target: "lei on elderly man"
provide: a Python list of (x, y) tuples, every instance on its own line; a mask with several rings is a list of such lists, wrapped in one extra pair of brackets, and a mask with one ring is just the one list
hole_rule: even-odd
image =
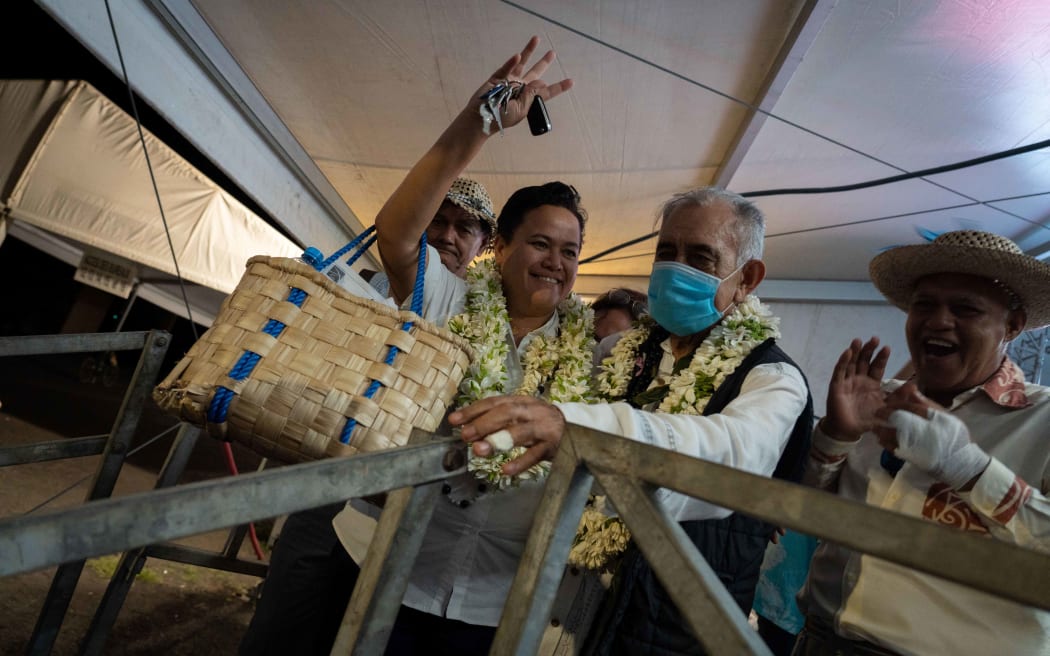
[[(983, 231), (946, 232), (928, 244), (898, 247), (878, 255), (870, 264), (871, 278), (883, 296), (907, 313), (905, 332), (915, 373), (910, 381), (882, 381), (889, 353), (875, 338), (864, 344), (855, 339), (838, 361), (830, 384), (827, 415), (816, 428), (804, 480), (841, 496), (1045, 552), (1050, 552), (1050, 443), (1050, 388), (1025, 382), (1019, 367), (1006, 356), (1007, 345), (1025, 329), (1050, 325), (1050, 266), (1024, 254), (1011, 240)], [(795, 654), (1047, 654), (1050, 647), (1050, 614), (824, 542), (817, 550), (799, 600), (808, 620), (796, 646)]]

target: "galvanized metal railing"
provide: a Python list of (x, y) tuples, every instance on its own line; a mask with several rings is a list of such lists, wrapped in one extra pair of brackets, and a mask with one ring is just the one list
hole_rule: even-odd
[[(824, 492), (758, 476), (577, 426), (569, 426), (561, 443), (492, 647), (493, 654), (533, 654), (538, 647), (583, 507), (596, 480), (633, 533), (634, 539), (705, 648), (712, 654), (769, 653), (678, 524), (666, 516), (652, 496), (662, 486), (804, 533), (1021, 603), (1050, 610), (1050, 556), (837, 497)], [(246, 522), (391, 490), (332, 653), (381, 654), (407, 586), (407, 579), (444, 477), (464, 471), (465, 449), (456, 439), (415, 432), (406, 448), (317, 462), (88, 503), (84, 507), (0, 521), (0, 577)]]

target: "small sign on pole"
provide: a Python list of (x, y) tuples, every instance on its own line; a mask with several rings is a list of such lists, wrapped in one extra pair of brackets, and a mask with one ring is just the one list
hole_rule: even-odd
[(75, 280), (118, 296), (122, 298), (128, 298), (134, 286), (137, 273), (137, 266), (132, 262), (107, 252), (91, 249), (85, 249), (74, 277)]

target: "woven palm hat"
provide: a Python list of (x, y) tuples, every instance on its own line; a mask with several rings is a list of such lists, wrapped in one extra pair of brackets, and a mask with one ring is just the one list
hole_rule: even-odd
[(1027, 330), (1050, 325), (1050, 265), (1025, 254), (1015, 243), (1005, 237), (981, 231), (961, 230), (941, 234), (930, 243), (897, 247), (881, 253), (872, 260), (869, 266), (870, 277), (877, 288), (891, 303), (906, 311), (918, 280), (930, 275), (944, 273), (966, 274), (987, 278), (1004, 286), (1018, 298), (1027, 313)]
[(496, 234), (497, 224), (497, 218), (494, 212), (492, 201), (486, 189), (480, 182), (470, 179), (460, 177), (455, 180), (446, 195), (446, 199), (469, 213), (487, 226), (490, 238)]

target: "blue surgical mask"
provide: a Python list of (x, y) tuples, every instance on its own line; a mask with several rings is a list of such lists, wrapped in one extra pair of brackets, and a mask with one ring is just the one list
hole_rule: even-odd
[(681, 263), (668, 261), (654, 263), (648, 290), (649, 313), (657, 323), (674, 335), (685, 336), (699, 333), (717, 323), (724, 315), (715, 307), (715, 296), (723, 280)]

